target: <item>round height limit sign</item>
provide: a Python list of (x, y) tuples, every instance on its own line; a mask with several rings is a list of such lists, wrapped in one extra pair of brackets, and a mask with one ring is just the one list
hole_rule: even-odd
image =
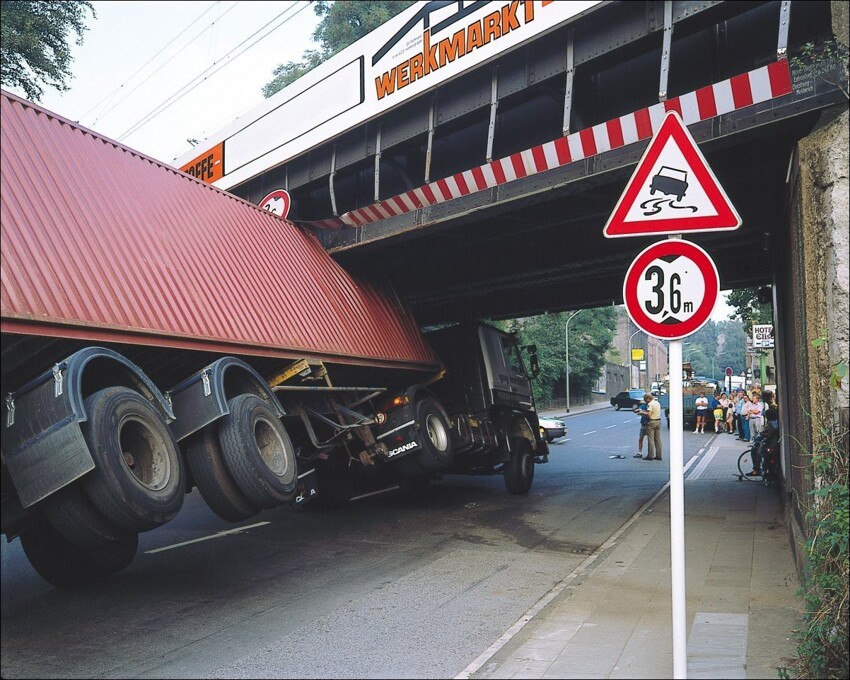
[(686, 337), (701, 328), (710, 317), (719, 296), (719, 277), (715, 264), (705, 250), (691, 242), (679, 239), (670, 239), (652, 245), (643, 250), (633, 261), (626, 274), (623, 291), (625, 304), (630, 318), (641, 330), (654, 337), (671, 340)]

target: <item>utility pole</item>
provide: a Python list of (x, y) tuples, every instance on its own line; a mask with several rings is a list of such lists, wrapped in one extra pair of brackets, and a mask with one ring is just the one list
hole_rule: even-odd
[(579, 310), (572, 313), (567, 319), (565, 326), (566, 365), (565, 368), (566, 394), (566, 412), (570, 413), (570, 374), (569, 351), (569, 325), (573, 318), (579, 314), (583, 310)]

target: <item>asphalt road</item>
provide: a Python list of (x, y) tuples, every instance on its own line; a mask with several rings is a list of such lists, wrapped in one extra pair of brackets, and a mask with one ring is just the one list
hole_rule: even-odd
[[(397, 489), (364, 498), (336, 510), (278, 508), (234, 526), (217, 519), (194, 491), (175, 521), (141, 536), (139, 555), (128, 568), (94, 586), (74, 591), (59, 590), (46, 583), (29, 567), (17, 541), (2, 545), (2, 670), (3, 678), (330, 677), (451, 678), (470, 664), (667, 482), (668, 464), (634, 459), (639, 419), (630, 412), (611, 408), (568, 418), (569, 435), (551, 445), (550, 463), (537, 466), (533, 490), (526, 497), (508, 495), (501, 478), (447, 476), (417, 497), (406, 496)], [(685, 461), (706, 438), (685, 433)]]

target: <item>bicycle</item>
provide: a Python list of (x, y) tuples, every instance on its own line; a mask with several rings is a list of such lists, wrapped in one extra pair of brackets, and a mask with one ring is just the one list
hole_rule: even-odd
[(763, 483), (767, 486), (773, 486), (779, 477), (777, 469), (778, 463), (776, 443), (762, 433), (758, 433), (754, 439), (752, 445), (740, 454), (737, 463), (739, 481), (744, 480)]
[[(737, 467), (739, 472), (738, 477), (738, 481), (745, 480), (755, 482), (761, 482), (763, 479), (761, 468), (756, 463), (752, 455), (755, 444), (741, 453), (737, 462)], [(758, 474), (751, 474), (755, 472)]]

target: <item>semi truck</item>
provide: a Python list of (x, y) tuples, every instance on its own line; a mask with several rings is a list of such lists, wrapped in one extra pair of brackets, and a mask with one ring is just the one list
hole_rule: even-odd
[(548, 462), (547, 442), (541, 438), (531, 384), (536, 368), (536, 347), (521, 348), (515, 336), (473, 318), (422, 333), (409, 310), (380, 278), (352, 277), (325, 252), (315, 235), (260, 208), (6, 92), (0, 91), (2, 174), (0, 293), (4, 419), (2, 426), (2, 532), (9, 542), (18, 538), (33, 569), (55, 586), (74, 586), (121, 570), (134, 560), (140, 533), (161, 527), (179, 514), (185, 495), (196, 489), (214, 514), (238, 523), (264, 510), (325, 500), (346, 501), (361, 488), (393, 483), (414, 485), (437, 474), (502, 474), (508, 493), (528, 494), (537, 464)]

